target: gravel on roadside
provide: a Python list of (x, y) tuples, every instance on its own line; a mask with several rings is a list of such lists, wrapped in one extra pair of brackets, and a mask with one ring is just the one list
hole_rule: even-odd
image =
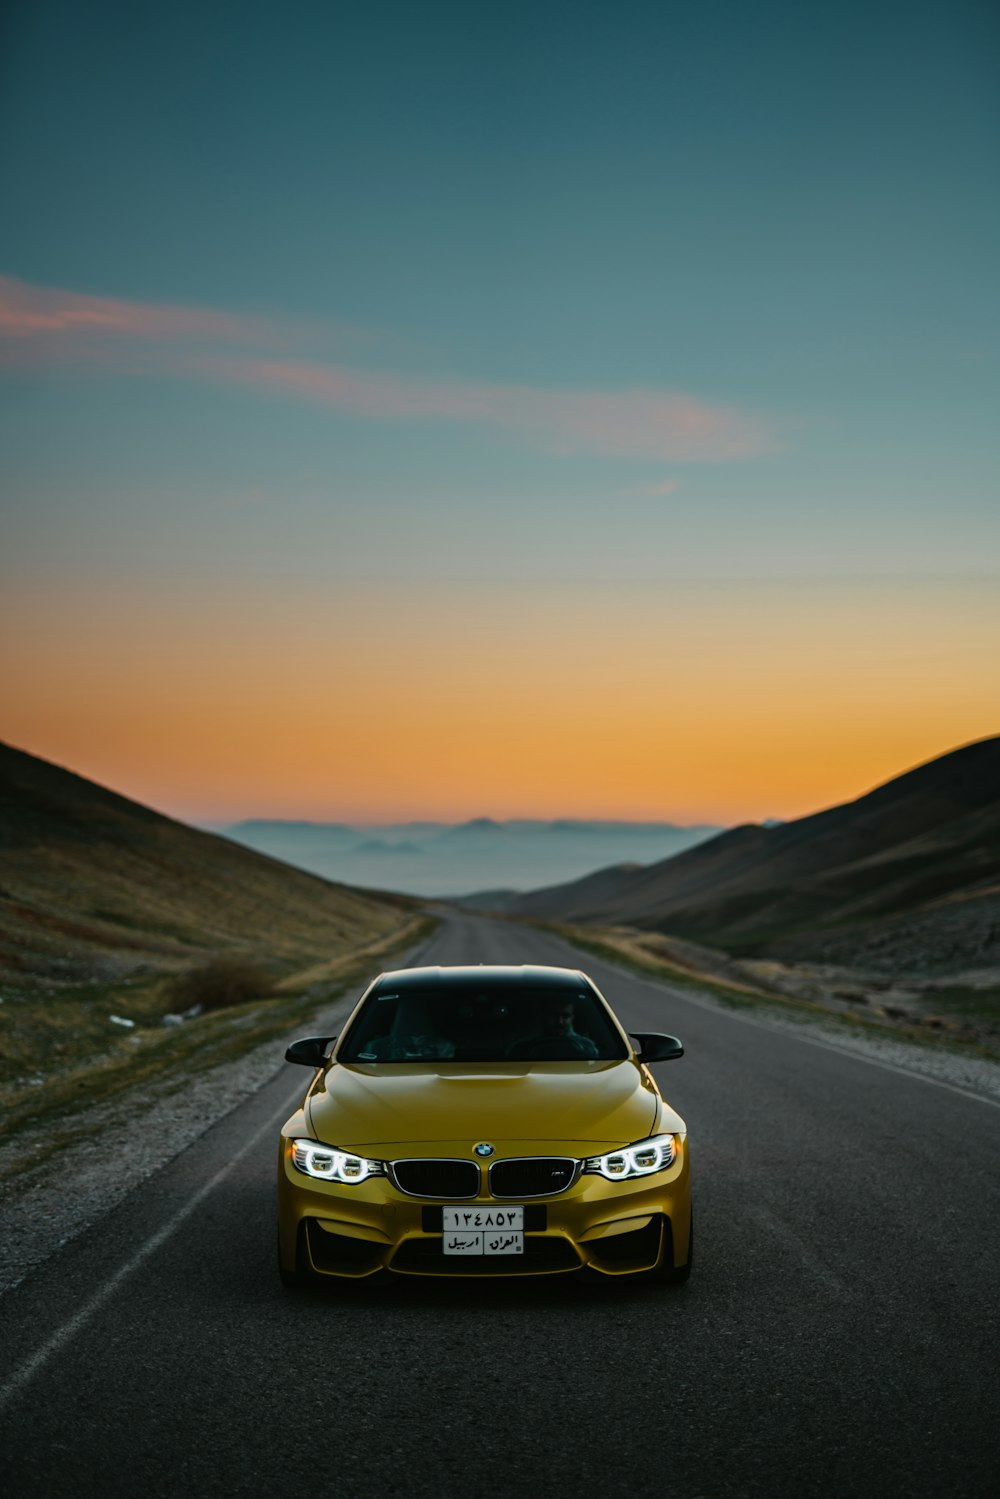
[[(943, 1085), (1000, 1103), (1000, 1061), (950, 1044), (943, 1040), (913, 1041), (871, 1024), (861, 1028), (846, 1017), (816, 1009), (783, 1006), (780, 999), (749, 1000), (734, 996), (728, 1000), (693, 985), (672, 983), (671, 979), (637, 972), (634, 966), (622, 965), (624, 971), (634, 980), (659, 988), (667, 986), (678, 1000), (700, 1008), (729, 1014), (732, 1018), (757, 1027), (794, 1033), (804, 1040), (859, 1056), (872, 1062), (929, 1078)], [(614, 957), (608, 956), (602, 960), (614, 968)]]
[[(140, 1106), (132, 1090), (80, 1113), (81, 1139), (36, 1170), (0, 1183), (0, 1216), (4, 1225), (0, 1241), (0, 1294), (12, 1288), (63, 1245), (116, 1207), (127, 1195), (274, 1076), (283, 1066), (283, 1045), (270, 1039), (244, 1056), (190, 1077), (166, 1076), (149, 1087)], [(352, 1008), (357, 996), (342, 995), (307, 1027), (313, 1034), (333, 1033)], [(0, 1165), (10, 1153), (32, 1152), (32, 1130), (27, 1130), (0, 1146)], [(308, 1080), (303, 1070), (303, 1093)]]

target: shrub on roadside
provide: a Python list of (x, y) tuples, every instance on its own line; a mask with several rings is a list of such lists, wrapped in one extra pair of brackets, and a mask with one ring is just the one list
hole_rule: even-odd
[(264, 965), (250, 957), (235, 955), (221, 955), (177, 977), (172, 988), (171, 1007), (183, 1011), (198, 1007), (205, 1012), (236, 1006), (265, 997), (273, 991), (274, 977)]

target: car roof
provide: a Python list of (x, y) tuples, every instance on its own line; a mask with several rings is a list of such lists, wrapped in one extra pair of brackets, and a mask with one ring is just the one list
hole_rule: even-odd
[(390, 987), (396, 992), (426, 989), (499, 989), (526, 988), (571, 989), (577, 993), (582, 985), (591, 990), (592, 984), (580, 970), (538, 965), (481, 965), (421, 967), (390, 971), (382, 974), (376, 982), (376, 988)]

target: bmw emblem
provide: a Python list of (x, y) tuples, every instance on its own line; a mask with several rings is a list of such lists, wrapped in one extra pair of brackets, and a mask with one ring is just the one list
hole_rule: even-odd
[(474, 1154), (481, 1158), (488, 1158), (495, 1154), (495, 1149), (491, 1144), (484, 1142), (479, 1142), (474, 1147)]

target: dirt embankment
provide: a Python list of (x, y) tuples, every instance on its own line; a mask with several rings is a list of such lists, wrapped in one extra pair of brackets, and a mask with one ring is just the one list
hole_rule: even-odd
[(873, 966), (789, 961), (772, 958), (739, 958), (683, 939), (626, 927), (586, 927), (548, 924), (577, 943), (673, 980), (701, 985), (746, 1001), (791, 1002), (893, 1031), (929, 1039), (937, 1037), (1000, 1056), (1000, 965), (935, 976), (920, 970), (920, 948), (910, 949), (912, 967), (891, 974)]

